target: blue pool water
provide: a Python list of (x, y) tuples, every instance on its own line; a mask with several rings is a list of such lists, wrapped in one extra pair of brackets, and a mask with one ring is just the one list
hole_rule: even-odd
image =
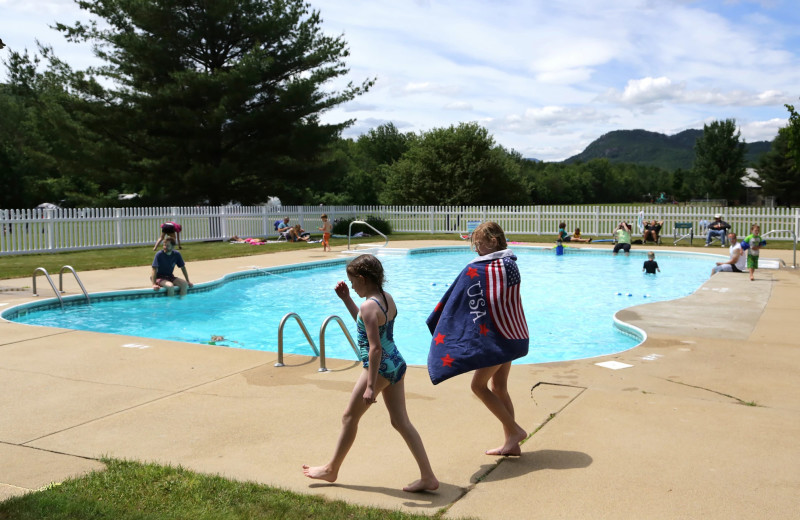
[[(266, 351), (277, 351), (277, 332), (281, 317), (290, 312), (299, 313), (318, 346), (319, 325), (331, 314), (341, 315), (354, 337), (356, 327), (333, 289), (338, 280), (347, 280), (343, 263), (233, 280), (205, 292), (193, 293), (184, 298), (144, 297), (129, 300), (99, 299), (90, 305), (70, 305), (65, 308), (40, 311), (33, 308), (11, 317), (15, 322), (206, 344), (216, 335), (226, 339), (215, 344)], [(522, 277), (523, 306), (531, 334), (530, 354), (517, 363), (535, 363), (586, 358), (623, 351), (635, 346), (640, 341), (619, 331), (613, 324), (614, 312), (634, 305), (683, 297), (695, 291), (708, 277), (716, 256), (658, 252), (657, 259), (662, 271), (658, 276), (641, 274), (646, 251), (633, 251), (630, 256), (612, 256), (608, 251), (568, 250), (568, 254), (557, 257), (551, 249), (517, 248), (518, 263)], [(418, 251), (414, 254), (380, 256), (386, 270), (386, 290), (393, 294), (399, 311), (395, 327), (395, 341), (409, 364), (425, 365), (431, 337), (424, 321), (455, 277), (475, 255), (464, 248)], [(356, 359), (337, 324), (330, 322), (326, 336), (326, 353), (329, 358)], [(284, 352), (311, 355), (311, 350), (295, 320), (289, 320), (284, 330)], [(356, 303), (362, 301), (351, 291)]]

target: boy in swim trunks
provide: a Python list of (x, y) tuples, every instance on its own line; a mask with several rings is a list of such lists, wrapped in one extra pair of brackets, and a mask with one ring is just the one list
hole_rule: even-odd
[(745, 239), (749, 246), (747, 250), (747, 266), (749, 273), (750, 281), (754, 281), (754, 271), (758, 268), (760, 248), (764, 243), (760, 235), (760, 226), (754, 223), (751, 227), (751, 233)]
[(303, 472), (307, 477), (332, 482), (336, 481), (339, 470), (349, 450), (354, 443), (360, 419), (372, 404), (376, 403), (378, 394), (382, 394), (393, 425), (403, 437), (419, 467), (420, 478), (402, 489), (408, 492), (432, 491), (439, 487), (420, 436), (408, 417), (405, 401), (404, 380), (406, 364), (393, 341), (393, 327), (398, 310), (391, 295), (383, 290), (383, 266), (374, 255), (364, 254), (353, 260), (347, 267), (347, 275), (353, 289), (359, 296), (366, 299), (359, 308), (352, 299), (344, 281), (337, 283), (335, 290), (357, 323), (359, 352), (364, 368), (353, 390), (342, 421), (342, 429), (332, 459), (326, 465), (314, 467), (303, 465)]
[(327, 214), (322, 214), (321, 217), (323, 224), (323, 226), (317, 229), (323, 232), (322, 244), (324, 253), (326, 251), (330, 252), (331, 250), (329, 243), (332, 231), (332, 225), (328, 218)]

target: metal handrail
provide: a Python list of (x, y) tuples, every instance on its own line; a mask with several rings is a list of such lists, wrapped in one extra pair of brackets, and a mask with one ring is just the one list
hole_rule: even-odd
[(348, 229), (348, 244), (347, 249), (350, 250), (350, 244), (352, 233), (352, 228), (353, 224), (363, 224), (367, 226), (383, 237), (385, 240), (383, 247), (387, 246), (389, 241), (388, 237), (378, 230), (373, 226), (365, 221), (355, 220), (350, 223)]
[(90, 302), (90, 298), (88, 293), (77, 274), (77, 273), (73, 267), (68, 265), (61, 266), (59, 273), (59, 290), (63, 295), (63, 273), (65, 269), (67, 269), (72, 272), (79, 286), (87, 300), (87, 304), (91, 303)]
[(319, 372), (323, 372), (327, 371), (325, 364), (325, 338), (324, 333), (329, 322), (333, 320), (337, 321), (350, 344), (358, 360), (359, 356), (359, 352), (357, 347), (343, 321), (338, 315), (331, 315), (326, 318), (322, 324), (320, 330), (320, 365)]
[(793, 241), (793, 263), (792, 268), (797, 268), (796, 256), (797, 248), (797, 238), (796, 233), (792, 230), (771, 230), (761, 236), (763, 238), (770, 234), (775, 233), (790, 233), (792, 237)]
[(33, 296), (38, 296), (36, 286), (36, 280), (38, 272), (42, 272), (50, 284), (54, 292), (57, 297), (62, 308), (62, 310), (64, 305), (61, 295), (57, 289), (47, 270), (43, 267), (37, 267), (34, 271), (32, 277), (32, 292)]
[(293, 312), (285, 315), (281, 320), (278, 331), (278, 362), (273, 366), (278, 367), (285, 366), (283, 362), (283, 329), (286, 322), (290, 317), (295, 318), (305, 336), (313, 350), (315, 356), (319, 356), (319, 352), (299, 315)]

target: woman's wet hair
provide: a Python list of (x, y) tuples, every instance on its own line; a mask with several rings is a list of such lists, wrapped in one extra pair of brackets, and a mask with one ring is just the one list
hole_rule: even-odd
[(373, 283), (383, 292), (383, 285), (385, 280), (383, 267), (379, 259), (373, 255), (369, 254), (362, 254), (354, 259), (347, 265), (346, 272), (352, 276), (361, 276)]
[(473, 250), (477, 252), (477, 243), (486, 244), (491, 244), (493, 238), (496, 240), (496, 250), (498, 251), (507, 249), (507, 243), (504, 232), (500, 225), (491, 221), (480, 223), (471, 234), (471, 245)]

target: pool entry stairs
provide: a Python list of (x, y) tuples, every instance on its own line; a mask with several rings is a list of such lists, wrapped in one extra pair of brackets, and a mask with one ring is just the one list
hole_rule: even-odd
[(59, 287), (57, 289), (47, 270), (43, 267), (37, 267), (32, 274), (32, 292), (33, 296), (38, 296), (36, 283), (37, 275), (40, 271), (44, 275), (50, 285), (63, 309), (63, 299), (61, 295), (65, 292), (63, 289), (63, 274), (65, 270), (69, 270), (74, 276), (81, 290), (86, 298), (87, 305), (90, 303), (90, 298), (88, 293), (81, 281), (76, 271), (72, 266), (66, 265), (61, 267), (59, 274)]
[(357, 358), (359, 357), (358, 350), (341, 317), (334, 315), (328, 316), (323, 322), (320, 328), (319, 337), (320, 346), (319, 350), (310, 335), (302, 319), (297, 313), (292, 312), (286, 314), (281, 320), (278, 331), (278, 360), (274, 366), (279, 367), (285, 366), (283, 362), (283, 332), (285, 324), (290, 318), (294, 318), (300, 327), (313, 351), (315, 356), (319, 357), (320, 361), (320, 365), (319, 372), (326, 372), (325, 343), (325, 332), (328, 325), (331, 321), (336, 321), (350, 344)]

